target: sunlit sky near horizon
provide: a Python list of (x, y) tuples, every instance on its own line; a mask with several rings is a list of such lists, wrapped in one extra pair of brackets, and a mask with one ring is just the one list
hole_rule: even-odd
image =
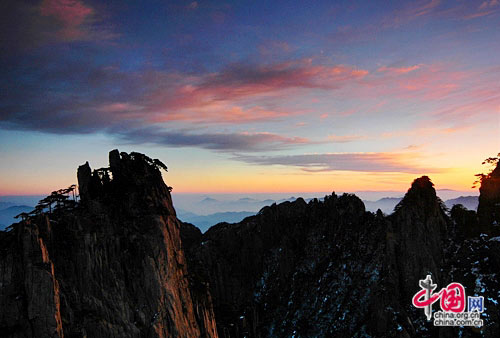
[(429, 175), (438, 189), (470, 190), (475, 174), (489, 169), (480, 163), (500, 150), (500, 1), (264, 1), (93, 1), (80, 0), (6, 1), (0, 5), (0, 195), (44, 194), (76, 182), (76, 168), (87, 160), (95, 169), (107, 165), (108, 151), (117, 147), (121, 151), (139, 151), (165, 162), (170, 169), (165, 178), (177, 193), (281, 193), (329, 191), (404, 191), (419, 175)]

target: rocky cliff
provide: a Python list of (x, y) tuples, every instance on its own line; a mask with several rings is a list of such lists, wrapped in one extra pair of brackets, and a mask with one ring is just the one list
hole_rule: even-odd
[(479, 219), (479, 223), (483, 230), (483, 231), (497, 236), (500, 235), (500, 166), (497, 162), (497, 166), (487, 175), (482, 175), (481, 181), (479, 203), (477, 213)]
[(159, 168), (162, 164), (139, 154), (119, 154), (117, 150), (110, 152), (110, 167), (92, 171), (88, 163), (77, 169), (81, 201), (75, 207), (51, 205), (16, 225), (10, 232), (0, 232), (0, 336), (19, 337), (194, 337), (202, 336), (217, 337), (209, 293), (203, 290), (192, 288), (188, 276), (186, 262), (180, 238), (180, 225), (173, 208), (169, 189), (163, 182)]
[[(172, 204), (169, 187), (164, 184), (159, 168), (166, 169), (165, 164), (137, 153), (126, 154), (111, 151), (109, 168), (92, 170), (87, 163), (78, 169), (80, 200), (76, 203), (57, 192), (42, 201), (42, 205), (7, 232), (0, 232), (0, 336), (15, 337), (355, 337), (496, 337), (500, 335), (498, 298), (500, 294), (500, 238), (481, 229), (496, 229), (496, 205), (500, 188), (490, 176), (483, 181), (478, 214), (457, 205), (449, 213), (437, 196), (431, 180), (426, 176), (416, 179), (392, 215), (367, 212), (362, 201), (354, 195), (330, 195), (321, 200), (287, 202), (263, 208), (258, 214), (235, 224), (220, 223), (203, 234), (193, 225), (178, 221)], [(486, 325), (480, 329), (467, 327), (440, 328), (427, 321), (421, 309), (413, 308), (411, 298), (420, 288), (418, 282), (429, 274), (440, 288), (454, 281), (463, 283), (468, 295), (484, 295), (486, 310), (482, 315)]]

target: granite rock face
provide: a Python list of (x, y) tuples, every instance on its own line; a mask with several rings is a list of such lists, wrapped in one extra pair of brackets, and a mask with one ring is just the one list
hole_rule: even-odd
[(0, 233), (0, 336), (18, 337), (217, 337), (209, 293), (190, 288), (185, 256), (180, 238), (180, 223), (177, 219), (172, 204), (169, 187), (164, 184), (158, 166), (150, 159), (138, 153), (120, 154), (115, 150), (110, 153), (110, 167), (92, 171), (87, 163), (78, 169), (81, 202), (72, 210), (56, 207), (49, 212), (40, 213), (16, 225), (10, 232)]

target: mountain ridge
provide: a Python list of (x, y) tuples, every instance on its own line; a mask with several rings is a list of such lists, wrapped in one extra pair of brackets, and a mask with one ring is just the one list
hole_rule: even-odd
[[(57, 191), (43, 200), (41, 207), (27, 215), (8, 232), (0, 232), (0, 304), (0, 330), (6, 337), (225, 337), (349, 337), (358, 336), (387, 337), (476, 337), (477, 330), (466, 327), (434, 327), (426, 320), (422, 310), (414, 308), (410, 299), (419, 289), (419, 281), (429, 274), (440, 288), (454, 281), (463, 283), (469, 295), (484, 295), (485, 299), (499, 293), (500, 247), (496, 208), (500, 198), (497, 174), (484, 177), (481, 186), (478, 213), (456, 204), (448, 214), (429, 177), (416, 178), (391, 215), (367, 211), (362, 200), (353, 194), (331, 195), (306, 201), (302, 198), (264, 207), (255, 215), (233, 224), (219, 223), (203, 233), (193, 225), (180, 221), (173, 206), (169, 187), (163, 181), (160, 171), (168, 169), (163, 163), (138, 153), (120, 153), (114, 149), (109, 156), (110, 167), (92, 170), (87, 162), (78, 168), (80, 199), (77, 203)], [(500, 332), (499, 304), (488, 300), (481, 337), (497, 337)]]

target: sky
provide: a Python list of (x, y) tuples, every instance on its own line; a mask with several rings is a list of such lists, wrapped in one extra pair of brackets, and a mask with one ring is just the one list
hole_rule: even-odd
[(471, 190), (474, 174), (487, 170), (480, 162), (500, 152), (500, 1), (291, 1), (167, 1), (7, 0), (0, 3), (0, 195), (45, 194), (76, 182), (76, 168), (87, 160), (95, 169), (107, 165), (108, 150), (137, 151), (162, 160), (170, 168), (164, 179), (179, 193), (280, 193), (330, 191), (404, 191), (417, 176), (429, 175), (439, 189)]

